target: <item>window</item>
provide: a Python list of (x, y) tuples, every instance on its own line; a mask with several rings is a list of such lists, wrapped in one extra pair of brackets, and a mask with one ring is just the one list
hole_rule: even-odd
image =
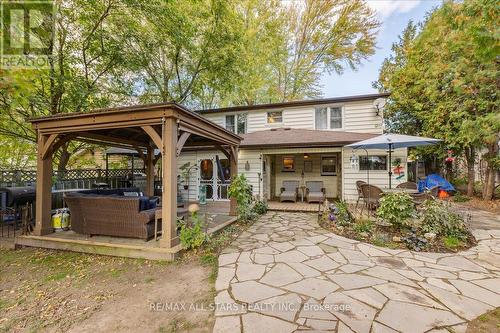
[(315, 128), (320, 130), (329, 129), (340, 129), (343, 127), (342, 120), (342, 107), (319, 107), (315, 109)]
[(387, 169), (387, 156), (381, 155), (375, 155), (371, 156), (360, 156), (359, 159), (359, 170), (371, 170), (375, 171), (377, 170), (382, 171), (386, 171)]
[(226, 115), (225, 120), (225, 128), (230, 131), (234, 133), (240, 134), (244, 134), (246, 133), (247, 121), (247, 115), (245, 114), (235, 114), (231, 115)]
[(342, 110), (340, 107), (336, 107), (334, 108), (330, 108), (330, 128), (333, 129), (342, 128)]
[(277, 111), (273, 112), (267, 112), (267, 123), (270, 124), (277, 123), (281, 123), (283, 122), (282, 111)]
[(295, 158), (292, 156), (285, 156), (287, 157), (283, 157), (283, 166), (282, 171), (285, 172), (291, 172), (295, 171)]
[(321, 159), (321, 175), (336, 175), (337, 173), (337, 157), (335, 156), (322, 156)]

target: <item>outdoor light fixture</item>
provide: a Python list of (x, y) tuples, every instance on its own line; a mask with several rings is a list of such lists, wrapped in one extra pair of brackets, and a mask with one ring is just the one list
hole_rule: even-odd
[(305, 153), (304, 153), (303, 157), (304, 159), (308, 159), (309, 158), (309, 154)]
[(250, 165), (249, 161), (246, 161), (245, 166), (245, 170), (248, 171), (250, 170)]

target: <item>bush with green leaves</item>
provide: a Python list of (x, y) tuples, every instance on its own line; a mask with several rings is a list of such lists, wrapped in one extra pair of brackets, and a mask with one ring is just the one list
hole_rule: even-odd
[(406, 193), (403, 192), (399, 193), (392, 193), (384, 195), (380, 200), (380, 206), (378, 207), (376, 212), (378, 217), (396, 227), (407, 226), (410, 224), (409, 222), (411, 218), (415, 217), (416, 213), (415, 207), (411, 196)]
[(369, 233), (372, 231), (373, 227), (373, 222), (369, 220), (359, 220), (361, 221), (357, 221), (353, 226), (353, 230), (357, 233), (359, 234), (362, 233)]
[(180, 236), (179, 234), (180, 241), (184, 248), (188, 249), (192, 249), (200, 247), (207, 240), (207, 236), (203, 229), (203, 223), (201, 219), (195, 212), (191, 217), (191, 223), (187, 223), (181, 220), (178, 220), (178, 224), (180, 225)]
[(467, 227), (464, 220), (461, 216), (451, 209), (450, 205), (439, 200), (429, 199), (422, 204), (421, 215), (422, 222), (421, 229), (426, 232), (430, 232), (444, 236), (453, 236), (462, 239), (466, 238), (468, 234)]
[(335, 205), (336, 209), (334, 210), (336, 219), (336, 223), (341, 226), (348, 226), (352, 224), (355, 220), (350, 211), (346, 202), (342, 200), (341, 200), (335, 203)]
[(252, 194), (251, 187), (246, 178), (242, 173), (232, 179), (231, 184), (229, 187), (228, 192), (229, 197), (236, 199), (237, 204), (238, 216), (240, 220), (245, 222), (253, 220), (256, 216), (256, 214), (252, 208)]
[(256, 214), (261, 215), (266, 213), (268, 209), (268, 206), (266, 202), (262, 200), (257, 200), (254, 205), (253, 208), (253, 210)]

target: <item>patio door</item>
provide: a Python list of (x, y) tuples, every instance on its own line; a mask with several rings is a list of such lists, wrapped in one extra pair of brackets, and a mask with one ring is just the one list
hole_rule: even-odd
[(206, 200), (228, 200), (228, 189), (230, 182), (230, 171), (229, 166), (230, 164), (228, 159), (217, 159), (217, 157), (212, 157), (198, 160), (198, 167), (199, 172), (198, 177), (198, 190), (202, 186), (206, 186)]

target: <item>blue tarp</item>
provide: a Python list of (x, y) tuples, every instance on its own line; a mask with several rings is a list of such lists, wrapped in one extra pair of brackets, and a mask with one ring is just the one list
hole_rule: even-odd
[(430, 174), (424, 179), (426, 180), (419, 181), (418, 188), (419, 192), (423, 192), (424, 189), (428, 189), (432, 188), (436, 186), (439, 186), (439, 188), (448, 192), (456, 191), (455, 190), (455, 189), (451, 183), (450, 183), (445, 179), (441, 176), (437, 174)]

